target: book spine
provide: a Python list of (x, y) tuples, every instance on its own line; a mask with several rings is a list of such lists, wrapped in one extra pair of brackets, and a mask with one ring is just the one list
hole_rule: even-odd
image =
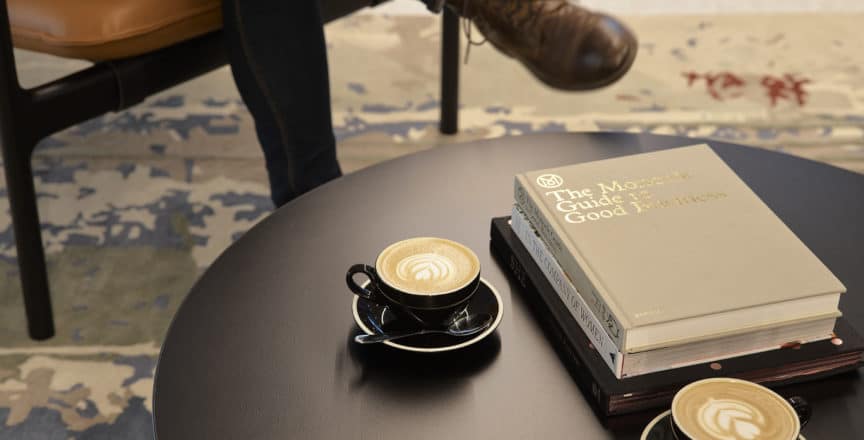
[[(586, 396), (590, 396), (601, 412), (605, 414), (610, 414), (610, 397), (595, 379), (575, 346), (578, 342), (569, 336), (556, 316), (554, 308), (544, 300), (540, 293), (540, 289), (552, 289), (548, 281), (543, 279), (541, 274), (528, 271), (521, 262), (517, 252), (527, 253), (527, 251), (512, 248), (502, 236), (500, 231), (493, 223), (491, 233), (492, 253), (505, 268), (509, 274), (521, 288), (522, 295), (533, 310), (554, 348), (563, 361), (568, 371), (574, 378)], [(530, 259), (529, 255), (525, 255), (520, 258)]]
[(515, 178), (515, 199), (517, 207), (523, 212), (528, 220), (545, 244), (551, 254), (571, 280), (577, 290), (585, 295), (589, 309), (602, 321), (604, 330), (618, 347), (618, 351), (625, 352), (625, 327), (598, 291), (576, 258), (575, 249), (571, 251), (565, 244), (557, 231), (550, 222), (551, 214), (537, 201), (541, 197), (535, 193), (532, 187), (524, 182), (524, 176), (520, 175)]
[(623, 373), (623, 356), (597, 317), (589, 308), (586, 301), (574, 286), (561, 267), (550, 254), (548, 249), (518, 207), (514, 206), (511, 221), (511, 228), (543, 273), (572, 316), (600, 354), (606, 364), (617, 378), (621, 378)]

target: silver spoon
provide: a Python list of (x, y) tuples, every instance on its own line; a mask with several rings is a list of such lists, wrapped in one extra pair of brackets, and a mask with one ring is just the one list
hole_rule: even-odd
[(487, 328), (492, 324), (493, 318), (491, 314), (483, 314), (475, 315), (467, 314), (451, 322), (447, 327), (436, 328), (414, 329), (410, 330), (380, 334), (363, 334), (355, 336), (354, 341), (361, 344), (370, 344), (394, 340), (418, 335), (429, 334), (447, 334), (453, 336), (460, 337), (469, 336), (481, 332)]

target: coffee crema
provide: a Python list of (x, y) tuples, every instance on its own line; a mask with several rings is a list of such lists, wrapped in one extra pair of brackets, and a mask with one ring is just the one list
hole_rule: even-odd
[(728, 379), (718, 379), (697, 382), (682, 389), (675, 397), (672, 410), (675, 423), (685, 433), (694, 439), (743, 440), (790, 440), (795, 438), (799, 431), (800, 425), (796, 414), (790, 404), (770, 390), (759, 385), (738, 380)]
[(427, 295), (445, 294), (459, 289), (467, 285), (479, 275), (479, 258), (468, 248), (461, 244), (447, 239), (428, 237), (419, 237), (398, 242), (389, 246), (380, 253), (376, 262), (376, 270), (383, 281), (392, 287), (405, 292)]

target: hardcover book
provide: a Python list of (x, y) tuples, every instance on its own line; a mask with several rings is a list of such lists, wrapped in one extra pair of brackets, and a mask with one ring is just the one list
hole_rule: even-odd
[(863, 365), (864, 341), (844, 319), (838, 319), (831, 339), (754, 354), (621, 379), (616, 378), (599, 351), (573, 317), (548, 280), (511, 228), (507, 216), (491, 220), (491, 246), (493, 255), (508, 274), (520, 287), (518, 294), (523, 296), (561, 359), (588, 399), (602, 415), (624, 414), (651, 408), (668, 407), (676, 391), (685, 384), (708, 377), (736, 377), (773, 387), (814, 380), (856, 369)]
[(515, 200), (578, 291), (586, 297), (590, 309), (603, 323), (606, 331), (622, 353), (632, 353), (742, 334), (808, 320), (827, 320), (839, 316), (838, 305), (844, 286), (796, 236), (708, 146), (703, 144), (519, 174), (515, 182)]
[(518, 207), (514, 207), (510, 223), (511, 228), (542, 272), (566, 307), (617, 378), (629, 377), (753, 353), (772, 350), (784, 345), (797, 345), (830, 338), (835, 322), (834, 316), (815, 320), (803, 320), (787, 325), (756, 330), (751, 332), (633, 353), (620, 352), (607, 333), (603, 331), (602, 325), (587, 305), (586, 301), (551, 255), (548, 249)]

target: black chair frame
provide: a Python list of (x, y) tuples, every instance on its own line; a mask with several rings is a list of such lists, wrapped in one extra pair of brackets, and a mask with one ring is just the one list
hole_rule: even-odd
[[(31, 163), (31, 156), (38, 142), (64, 129), (111, 111), (120, 111), (141, 102), (149, 96), (219, 68), (227, 63), (221, 30), (146, 54), (129, 58), (102, 62), (54, 81), (28, 89), (21, 88), (17, 75), (6, 0), (0, 0), (0, 141), (17, 252), (19, 271), (29, 334), (34, 340), (45, 340), (55, 335), (54, 322)], [(441, 132), (453, 135), (458, 129), (459, 24), (457, 15), (445, 9), (442, 27)]]

